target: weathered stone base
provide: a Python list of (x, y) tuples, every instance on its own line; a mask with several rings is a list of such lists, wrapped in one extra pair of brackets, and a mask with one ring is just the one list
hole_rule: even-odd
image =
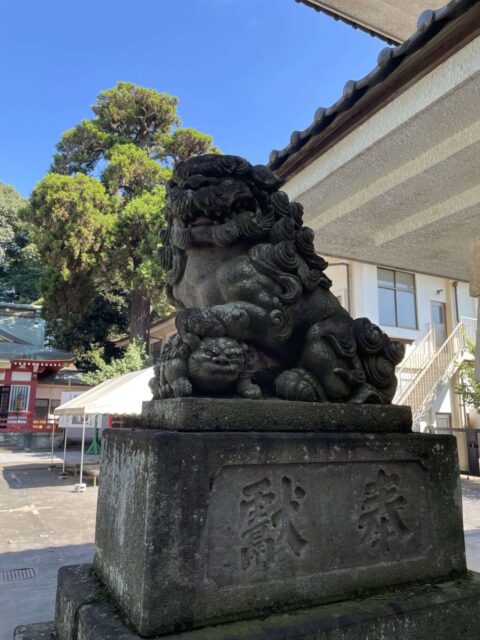
[[(364, 407), (319, 405), (312, 410), (275, 403), (189, 399), (151, 405), (149, 429), (109, 429), (102, 446), (102, 481), (99, 494), (94, 565), (63, 567), (59, 573), (55, 623), (17, 628), (16, 640), (138, 640), (142, 637), (169, 640), (428, 640), (480, 639), (480, 577), (467, 578), (454, 437), (409, 433), (409, 408), (374, 407), (370, 416)], [(331, 430), (341, 424), (341, 433)]]
[(209, 432), (253, 431), (268, 432), (330, 432), (341, 433), (346, 432), (367, 433), (410, 433), (412, 429), (411, 407), (407, 406), (387, 405), (362, 405), (288, 401), (273, 399), (259, 401), (244, 399), (240, 401), (226, 398), (210, 398), (189, 397), (143, 402), (142, 427), (168, 431)]
[(267, 615), (272, 612), (296, 610), (351, 598), (353, 594), (421, 581), (430, 582), (464, 575), (466, 568), (454, 437), (410, 434), (203, 432), (199, 433), (113, 429), (103, 439), (102, 477), (97, 514), (95, 570), (127, 618), (141, 635), (149, 637)]
[[(178, 634), (162, 636), (162, 640), (291, 640), (429, 640), (480, 640), (480, 575), (474, 574), (468, 578), (434, 585), (414, 585), (395, 590), (381, 592), (371, 597), (316, 607), (283, 614), (275, 614), (262, 619), (220, 625)], [(68, 590), (72, 596), (76, 583), (82, 597), (64, 612), (57, 610), (56, 636), (54, 633), (54, 622), (17, 627), (14, 640), (120, 640), (140, 640), (139, 636), (122, 622), (114, 606), (105, 598), (93, 572), (85, 566), (64, 568), (63, 582), (69, 582)], [(59, 615), (66, 615), (63, 620), (58, 620)]]
[(48, 622), (46, 623), (37, 623), (29, 625), (23, 625), (16, 628), (14, 632), (14, 640), (52, 640), (55, 638), (54, 633), (54, 622)]

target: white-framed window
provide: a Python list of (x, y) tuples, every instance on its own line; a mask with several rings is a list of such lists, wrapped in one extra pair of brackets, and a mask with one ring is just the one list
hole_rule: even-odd
[(417, 329), (416, 293), (415, 292), (415, 276), (411, 273), (378, 267), (377, 271), (378, 279), (379, 323), (382, 325), (393, 326), (412, 329)]
[(11, 373), (11, 381), (14, 382), (23, 382), (30, 381), (32, 378), (32, 373), (30, 372), (15, 371)]
[(12, 385), (10, 389), (9, 411), (14, 412), (22, 412), (28, 410), (30, 390), (30, 386), (26, 385)]
[(451, 413), (446, 413), (442, 412), (440, 413), (436, 413), (435, 415), (436, 427), (440, 429), (452, 429), (452, 417)]
[(54, 410), (62, 403), (60, 399), (51, 399), (50, 402), (49, 413), (49, 417), (53, 417)]
[(49, 411), (49, 399), (37, 398), (35, 400), (34, 416), (38, 419), (47, 419)]

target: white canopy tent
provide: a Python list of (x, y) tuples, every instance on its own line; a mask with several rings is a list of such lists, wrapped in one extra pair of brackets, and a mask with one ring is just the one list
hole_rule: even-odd
[(58, 416), (69, 415), (82, 416), (94, 414), (127, 415), (140, 415), (143, 401), (150, 400), (152, 395), (148, 385), (149, 380), (153, 377), (153, 366), (139, 371), (131, 372), (117, 378), (108, 380), (79, 395), (56, 408), (53, 413)]
[[(80, 467), (80, 478), (77, 490), (82, 491), (85, 486), (82, 482), (83, 478), (83, 466), (86, 422), (88, 415), (102, 414), (117, 415), (140, 415), (143, 401), (151, 400), (152, 395), (148, 382), (153, 376), (153, 366), (139, 371), (131, 372), (117, 378), (108, 380), (60, 405), (54, 411), (55, 416), (83, 416), (82, 429), (82, 437)], [(65, 432), (65, 447), (67, 438), (67, 426)], [(64, 447), (64, 466), (65, 464), (65, 449)]]

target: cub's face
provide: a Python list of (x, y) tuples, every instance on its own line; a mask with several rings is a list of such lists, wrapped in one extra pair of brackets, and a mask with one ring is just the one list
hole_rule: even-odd
[(195, 351), (189, 356), (188, 365), (189, 377), (199, 388), (211, 391), (221, 391), (237, 380), (245, 365), (244, 353), (240, 344), (235, 339), (223, 337), (203, 338)]

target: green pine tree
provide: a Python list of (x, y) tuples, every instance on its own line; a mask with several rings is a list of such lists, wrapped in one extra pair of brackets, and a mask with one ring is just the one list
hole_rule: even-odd
[[(52, 344), (73, 350), (86, 366), (96, 366), (93, 352), (123, 332), (128, 325), (131, 340), (137, 337), (147, 342), (151, 314), (160, 315), (169, 310), (163, 293), (165, 275), (156, 257), (160, 245), (159, 232), (164, 227), (165, 185), (170, 176), (173, 162), (206, 152), (217, 152), (210, 136), (188, 128), (181, 128), (177, 110), (178, 98), (126, 82), (119, 82), (114, 88), (101, 92), (92, 108), (93, 116), (64, 133), (57, 147), (50, 173), (36, 186), (30, 201), (29, 217), (35, 230), (34, 238), (42, 260), (48, 270), (42, 282), (42, 296)], [(115, 320), (111, 302), (121, 300), (124, 304), (117, 304), (118, 322), (105, 327), (101, 302), (105, 302), (108, 317)], [(102, 337), (94, 328), (95, 322), (93, 315), (98, 314), (98, 322), (105, 330)]]

